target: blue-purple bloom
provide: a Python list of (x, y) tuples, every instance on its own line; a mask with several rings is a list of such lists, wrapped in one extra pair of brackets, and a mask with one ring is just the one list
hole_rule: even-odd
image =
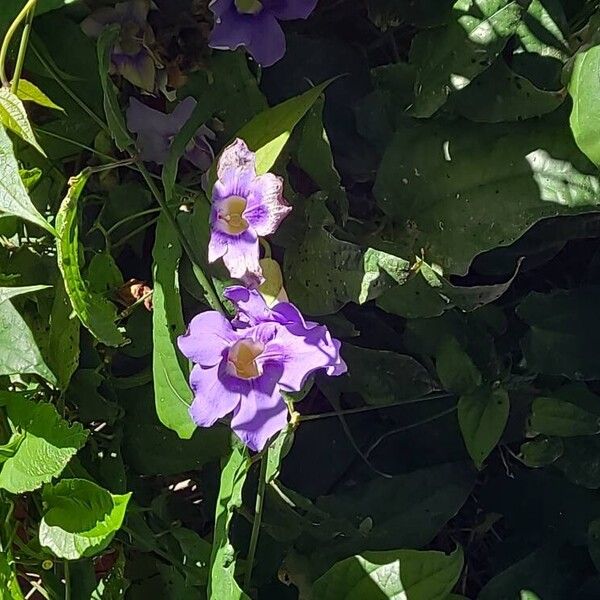
[(213, 187), (210, 219), (211, 235), (208, 251), (208, 262), (213, 262), (222, 257), (225, 265), (233, 277), (252, 285), (260, 284), (263, 280), (259, 259), (259, 236), (272, 235), (291, 209), (282, 196), (283, 179), (271, 173), (256, 175), (255, 156), (241, 139), (236, 139), (233, 143), (224, 149), (218, 162), (217, 173), (218, 179)]
[(119, 36), (111, 52), (111, 64), (113, 71), (140, 88), (150, 92), (154, 91), (156, 70), (155, 60), (150, 49), (155, 40), (154, 32), (147, 22), (147, 18), (150, 7), (150, 0), (130, 0), (116, 4), (114, 7), (101, 7), (81, 22), (81, 27), (85, 34), (95, 39), (99, 37), (105, 27), (114, 24), (119, 24), (121, 28)]
[[(177, 105), (171, 113), (165, 114), (146, 105), (132, 97), (126, 114), (128, 130), (137, 134), (137, 144), (142, 160), (155, 162), (160, 165), (165, 163), (169, 149), (174, 138), (191, 116), (197, 102), (191, 97), (187, 97)], [(188, 145), (183, 156), (203, 172), (208, 170), (214, 158), (213, 151), (207, 140), (214, 138), (214, 134), (205, 126), (201, 126)]]
[(212, 0), (209, 6), (215, 17), (215, 24), (209, 40), (209, 46), (218, 49), (234, 49), (243, 46), (260, 65), (267, 67), (272, 65), (283, 57), (286, 47), (285, 35), (278, 21), (285, 20), (306, 19), (315, 8), (318, 0)]
[(342, 375), (347, 368), (340, 354), (340, 342), (332, 338), (325, 326), (305, 321), (296, 307), (289, 303), (280, 303), (269, 309), (259, 292), (239, 286), (225, 289), (225, 296), (237, 307), (237, 314), (232, 322), (216, 311), (206, 311), (193, 319), (185, 335), (179, 337), (178, 344), (182, 353), (194, 363), (190, 378), (190, 385), (194, 393), (194, 400), (190, 410), (191, 417), (198, 426), (208, 427), (232, 412), (231, 426), (235, 434), (252, 450), (261, 451), (272, 437), (286, 427), (289, 412), (281, 392), (300, 391), (311, 374), (322, 369), (330, 376)]

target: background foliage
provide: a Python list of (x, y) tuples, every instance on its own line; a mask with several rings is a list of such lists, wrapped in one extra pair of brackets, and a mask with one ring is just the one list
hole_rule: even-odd
[[(287, 53), (276, 65), (262, 70), (243, 52), (210, 51), (206, 43), (211, 19), (204, 0), (157, 0), (149, 18), (156, 35), (155, 51), (172, 76), (177, 99), (195, 97), (198, 109), (175, 140), (163, 171), (135, 160), (135, 145), (122, 118), (130, 96), (143, 97), (130, 83), (107, 72), (113, 28), (95, 42), (84, 35), (78, 23), (103, 2), (39, 0), (17, 95), (3, 85), (0, 100), (0, 598), (94, 599), (141, 598), (435, 600), (584, 600), (600, 597), (600, 363), (595, 341), (600, 337), (600, 7), (591, 0), (323, 0), (308, 21), (286, 23)], [(260, 535), (254, 566), (246, 561), (260, 468), (232, 439), (226, 426), (196, 430), (188, 417), (188, 368), (173, 343), (192, 316), (207, 307), (194, 262), (206, 267), (208, 199), (214, 168), (206, 177), (180, 159), (192, 134), (204, 121), (215, 133), (215, 154), (236, 134), (257, 152), (259, 169), (281, 174), (293, 212), (271, 241), (270, 255), (281, 264), (290, 301), (341, 339), (349, 374), (333, 380), (318, 376), (295, 407), (298, 420), (277, 438), (269, 452)], [(0, 9), (0, 33), (4, 35), (25, 2), (4, 0)], [(206, 269), (218, 291), (229, 283), (220, 267)], [(10, 73), (19, 54), (16, 37), (6, 57)], [(144, 100), (164, 110), (161, 94)], [(144, 291), (132, 300), (132, 281)], [(143, 306), (152, 289), (152, 312)]]

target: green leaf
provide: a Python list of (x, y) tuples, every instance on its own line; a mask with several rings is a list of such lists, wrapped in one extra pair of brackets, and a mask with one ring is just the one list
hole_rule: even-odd
[(44, 361), (31, 330), (21, 315), (9, 300), (0, 303), (0, 375), (12, 375), (30, 373), (36, 373), (51, 383), (56, 383), (56, 378)]
[(10, 552), (5, 551), (0, 554), (0, 600), (24, 600), (24, 596), (20, 587), (15, 568), (17, 566), (12, 564), (12, 558)]
[(583, 437), (566, 437), (562, 439), (564, 446), (564, 452), (553, 465), (564, 474), (566, 478), (577, 485), (594, 490), (600, 488), (600, 439), (596, 434)]
[(91, 595), (90, 600), (120, 600), (124, 598), (130, 583), (125, 576), (125, 556), (123, 550), (119, 548), (117, 559), (109, 573), (99, 581), (97, 586)]
[(19, 295), (24, 294), (32, 293), (40, 290), (47, 289), (52, 286), (44, 285), (35, 285), (33, 286), (9, 287), (0, 287), (0, 303), (4, 302), (4, 301)]
[(482, 466), (485, 460), (498, 443), (504, 431), (508, 419), (510, 403), (508, 394), (502, 389), (491, 390), (485, 386), (471, 393), (461, 396), (458, 405), (458, 419), (467, 450), (478, 468)]
[(115, 495), (90, 481), (81, 479), (64, 479), (55, 485), (45, 487), (43, 491), (43, 499), (46, 510), (40, 523), (39, 534), (39, 543), (54, 553), (57, 557), (72, 560), (94, 555), (106, 548), (122, 524), (131, 494)]
[(568, 25), (563, 4), (560, 0), (532, 0), (529, 4), (527, 10), (517, 28), (517, 35), (523, 49), (528, 53), (534, 53), (546, 59), (551, 58), (564, 63), (571, 53), (569, 47), (568, 35), (564, 35), (568, 30)]
[(312, 595), (320, 600), (363, 600), (367, 599), (414, 600), (445, 600), (455, 585), (462, 571), (464, 560), (462, 549), (459, 547), (449, 555), (440, 552), (409, 550), (394, 550), (382, 552), (366, 552), (339, 562), (315, 582)]
[(538, 436), (530, 441), (522, 444), (520, 458), (527, 467), (536, 468), (547, 466), (555, 462), (563, 454), (564, 450), (563, 441), (558, 437)]
[(292, 424), (288, 424), (288, 426), (278, 434), (274, 441), (270, 444), (267, 457), (266, 481), (269, 483), (278, 477), (280, 472), (282, 462), (285, 457), (290, 451), (292, 447), (294, 439), (294, 432), (295, 428)]
[[(325, 207), (323, 197), (317, 193), (309, 202), (306, 210), (308, 225), (304, 238), (299, 246), (287, 249), (284, 261), (284, 272), (287, 282), (286, 287), (291, 299), (307, 314), (327, 314), (335, 312), (349, 302), (361, 304), (375, 298), (388, 289), (405, 281), (408, 276), (409, 264), (406, 260), (373, 248), (364, 249), (352, 243), (336, 239), (325, 227), (332, 225), (332, 217)], [(315, 269), (315, 265), (320, 265), (320, 269)]]
[(15, 158), (12, 143), (4, 128), (0, 126), (0, 211), (20, 217), (37, 225), (54, 235), (55, 231), (37, 210), (31, 201), (19, 173), (19, 168)]
[(596, 519), (588, 524), (588, 548), (590, 556), (597, 570), (600, 571), (600, 519)]
[(229, 532), (234, 511), (242, 505), (242, 492), (244, 484), (250, 465), (250, 461), (240, 449), (234, 448), (229, 456), (223, 459), (219, 492), (216, 504), (215, 521), (207, 597), (222, 600), (248, 600), (248, 596), (242, 591), (235, 579), (235, 573), (236, 561), (235, 550), (229, 539)]
[(124, 344), (126, 340), (115, 323), (117, 316), (115, 306), (103, 296), (91, 291), (89, 283), (84, 280), (81, 275), (78, 224), (78, 204), (79, 198), (86, 184), (89, 175), (83, 172), (76, 177), (72, 179), (67, 193), (59, 209), (56, 220), (58, 236), (57, 241), (57, 248), (58, 264), (63, 277), (66, 290), (74, 310), (83, 324), (98, 341), (110, 346), (118, 346)]
[[(3, 0), (2, 9), (0, 12), (0, 38), (3, 38), (7, 28), (22, 9), (24, 4), (21, 0)], [(36, 17), (44, 13), (58, 9), (77, 1), (78, 0), (46, 0), (36, 7)]]
[(418, 117), (428, 117), (434, 114), (446, 101), (452, 92), (464, 89), (480, 73), (489, 67), (502, 50), (510, 37), (514, 35), (521, 20), (522, 8), (521, 4), (515, 0), (456, 0), (450, 21), (441, 31), (437, 29), (427, 30), (418, 34), (413, 42), (410, 59), (417, 69), (417, 78), (415, 84), (415, 99), (412, 113)]
[(80, 321), (73, 312), (72, 306), (61, 277), (59, 277), (55, 287), (55, 292), (50, 319), (50, 328), (48, 342), (47, 358), (49, 366), (56, 375), (58, 387), (62, 390), (66, 390), (70, 380), (79, 363), (80, 349)]
[(8, 89), (4, 87), (0, 87), (0, 124), (15, 133), (24, 140), (33, 146), (45, 157), (45, 153), (39, 145), (35, 137), (24, 106), (20, 99)]
[(481, 383), (482, 379), (481, 374), (474, 364), (469, 356), (462, 348), (459, 342), (453, 336), (446, 336), (439, 345), (436, 355), (436, 370), (444, 389), (460, 394), (467, 394), (477, 388)]
[(539, 89), (530, 81), (512, 70), (501, 57), (497, 59), (493, 65), (472, 81), (468, 87), (454, 94), (453, 101), (457, 113), (466, 118), (476, 122), (494, 123), (508, 121), (519, 121), (534, 117), (540, 116), (553, 111), (559, 107), (565, 99), (566, 93), (562, 91), (550, 91)]
[(581, 154), (573, 142), (570, 131), (556, 119), (548, 118), (517, 123), (497, 124), (474, 124), (466, 121), (411, 123), (400, 127), (382, 160), (374, 189), (378, 204), (398, 225), (390, 251), (403, 256), (419, 255), (424, 248), (426, 263), (440, 265), (445, 275), (466, 273), (473, 258), (481, 252), (512, 243), (537, 221), (547, 217), (598, 211), (600, 183), (595, 167)]
[(310, 89), (301, 95), (291, 98), (280, 104), (265, 110), (257, 115), (238, 132), (236, 136), (244, 140), (250, 149), (256, 152), (256, 168), (258, 175), (268, 172), (275, 163), (288, 140), (294, 128), (315, 102), (332, 80), (329, 80)]
[(451, 14), (453, 0), (367, 0), (369, 19), (379, 28), (384, 31), (390, 28), (399, 26), (405, 23), (409, 23), (421, 27), (428, 27), (443, 24)]
[(69, 461), (84, 444), (87, 438), (87, 433), (79, 423), (70, 424), (59, 416), (53, 405), (46, 403), (36, 403), (15, 393), (2, 400), (6, 407), (8, 417), (14, 426), (26, 434), (14, 455), (5, 461), (0, 471), (0, 488), (16, 494), (32, 491), (51, 481), (53, 477), (58, 477)]
[(597, 308), (600, 301), (600, 286), (589, 286), (571, 290), (557, 291), (548, 294), (530, 293), (517, 308), (517, 316), (529, 325), (530, 329), (521, 342), (528, 369), (535, 372), (551, 375), (562, 375), (577, 380), (588, 380), (600, 378), (600, 366), (595, 355), (595, 340), (600, 334), (600, 320)]
[(103, 91), (103, 100), (104, 110), (111, 135), (117, 147), (122, 151), (134, 147), (134, 142), (129, 133), (118, 100), (117, 89), (110, 78), (111, 50), (119, 35), (120, 29), (120, 25), (112, 25), (105, 28), (98, 38), (97, 45), (97, 54), (100, 79)]
[(532, 403), (529, 425), (530, 429), (535, 432), (553, 436), (568, 437), (588, 435), (594, 435), (600, 432), (600, 417), (589, 412), (569, 402), (549, 397), (538, 397)]
[(570, 122), (571, 128), (576, 142), (579, 147), (596, 165), (600, 165), (600, 116), (597, 109), (597, 99), (600, 93), (600, 46), (595, 46), (577, 54), (575, 57), (568, 89), (573, 101)]
[(152, 321), (153, 341), (153, 374), (156, 410), (160, 420), (165, 426), (175, 431), (182, 439), (189, 439), (195, 430), (195, 426), (188, 412), (192, 399), (192, 395), (188, 382), (189, 369), (177, 350), (175, 339), (185, 331), (179, 290), (178, 267), (182, 252), (175, 230), (165, 215), (161, 214), (157, 227), (153, 253), (154, 267), (154, 283)]
[(24, 79), (20, 79), (19, 82), (17, 93), (18, 98), (23, 101), (29, 101), (44, 107), (60, 111), (64, 113), (64, 109), (59, 106), (55, 103), (43, 92), (34, 84)]
[(348, 373), (340, 377), (329, 379), (323, 384), (345, 393), (359, 393), (367, 405), (383, 406), (399, 402), (403, 400), (421, 397), (437, 389), (436, 383), (422, 365), (410, 356), (388, 351), (363, 348), (344, 343), (341, 349), (342, 355), (348, 366)]

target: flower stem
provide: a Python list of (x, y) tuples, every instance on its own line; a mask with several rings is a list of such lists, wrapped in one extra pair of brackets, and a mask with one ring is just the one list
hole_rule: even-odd
[(246, 563), (246, 569), (244, 579), (243, 589), (248, 591), (251, 581), (252, 570), (255, 558), (261, 524), (264, 501), (268, 460), (268, 448), (261, 461), (255, 507), (254, 518)]
[[(11, 40), (21, 23), (28, 15), (30, 10), (35, 8), (37, 0), (29, 0), (11, 24), (6, 33), (0, 49), (0, 80), (5, 87), (11, 87), (6, 72), (6, 60)], [(24, 57), (23, 39), (19, 51), (19, 55), (17, 61), (17, 65), (19, 69), (19, 77)], [(15, 76), (18, 82), (17, 72), (15, 70)], [(29, 35), (29, 29), (27, 29), (27, 38)], [(25, 49), (27, 44), (27, 39), (25, 40)]]
[(185, 236), (175, 216), (166, 203), (162, 195), (142, 161), (137, 159), (135, 163), (151, 192), (157, 201), (171, 224), (174, 228), (181, 244), (181, 245), (191, 261), (193, 266), (193, 271), (204, 291), (206, 301), (212, 309), (227, 314), (211, 283), (200, 266), (201, 262)]
[(64, 566), (65, 591), (65, 597), (64, 595), (65, 600), (71, 600), (71, 582), (69, 564), (66, 559), (63, 564)]
[(37, 0), (33, 0), (31, 8), (29, 9), (22, 33), (17, 59), (13, 75), (11, 87), (11, 91), (16, 95), (17, 93), (23, 66), (33, 20), (35, 13)]

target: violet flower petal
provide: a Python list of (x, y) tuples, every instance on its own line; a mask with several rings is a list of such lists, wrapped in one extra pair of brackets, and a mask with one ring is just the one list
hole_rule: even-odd
[(257, 234), (261, 236), (269, 235), (275, 232), (281, 222), (292, 209), (283, 198), (282, 194), (283, 186), (283, 179), (269, 172), (255, 178), (251, 185), (248, 203), (244, 215), (249, 224), (253, 227)]
[(239, 337), (233, 329), (230, 322), (223, 315), (216, 311), (205, 311), (192, 319), (185, 334), (178, 337), (178, 347), (184, 355), (195, 363), (206, 367), (215, 365), (221, 361), (225, 348), (234, 343)]
[(234, 411), (239, 406), (241, 399), (241, 393), (230, 390), (224, 385), (219, 376), (220, 365), (207, 368), (196, 365), (192, 370), (190, 377), (190, 385), (194, 393), (194, 400), (189, 410), (190, 416), (197, 425), (203, 427), (210, 427), (219, 419)]
[(305, 19), (312, 13), (316, 6), (318, 0), (261, 0), (263, 3), (264, 9), (270, 11), (277, 19), (282, 20)]
[(128, 54), (115, 50), (111, 55), (112, 64), (117, 72), (132, 84), (146, 91), (153, 91), (156, 73), (156, 68), (154, 60), (148, 53), (144, 47), (136, 54)]
[(257, 277), (262, 282), (261, 270), (259, 262), (259, 244), (257, 236), (249, 229), (235, 237), (229, 237), (227, 244), (227, 250), (223, 257), (224, 263), (233, 278), (241, 279), (249, 273)]
[(255, 154), (251, 151), (243, 140), (237, 138), (223, 150), (219, 159), (217, 167), (217, 177), (219, 180), (224, 178), (227, 172), (232, 171), (234, 172), (239, 169), (248, 170), (255, 177)]
[(277, 365), (269, 365), (265, 370), (262, 376), (252, 381), (252, 388), (248, 395), (242, 398), (234, 412), (231, 424), (232, 429), (245, 445), (255, 451), (262, 451), (270, 439), (287, 426), (288, 412), (287, 407), (279, 391), (277, 384), (281, 371)]

